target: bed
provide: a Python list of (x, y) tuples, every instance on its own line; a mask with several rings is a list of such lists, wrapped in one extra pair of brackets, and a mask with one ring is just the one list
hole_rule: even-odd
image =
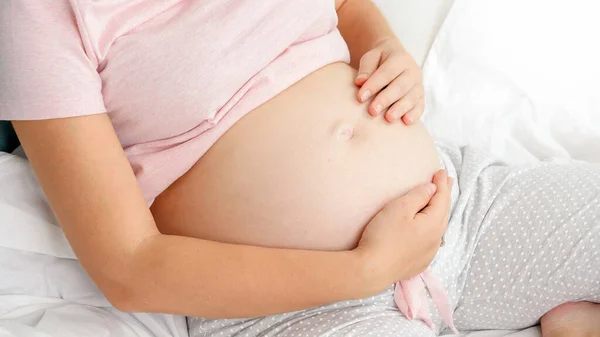
[[(594, 18), (596, 2), (581, 0), (567, 2), (555, 0), (423, 0), (419, 1), (375, 0), (409, 50), (424, 67), (427, 104), (424, 120), (436, 138), (466, 144), (478, 144), (508, 163), (522, 163), (546, 159), (561, 160), (571, 159), (600, 162), (600, 66), (600, 50), (594, 42), (600, 25)], [(182, 316), (150, 314), (126, 314), (113, 310), (79, 265), (52, 214), (26, 160), (17, 155), (0, 152), (0, 337), (145, 336), (187, 336), (185, 320)], [(459, 336), (480, 337), (541, 337), (538, 326), (521, 331), (462, 332)]]

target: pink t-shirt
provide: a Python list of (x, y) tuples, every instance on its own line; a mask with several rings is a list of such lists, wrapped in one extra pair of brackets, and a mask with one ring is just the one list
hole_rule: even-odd
[(0, 2), (0, 119), (9, 120), (46, 119), (86, 115), (107, 112), (111, 120), (148, 203), (188, 170), (233, 124), (246, 114), (310, 73), (323, 66), (338, 61), (349, 62), (349, 51), (338, 30), (334, 0), (221, 0), (217, 1), (173, 0), (88, 1), (84, 0), (14, 0)]

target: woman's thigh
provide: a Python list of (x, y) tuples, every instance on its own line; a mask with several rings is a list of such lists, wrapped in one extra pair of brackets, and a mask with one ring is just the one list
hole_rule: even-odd
[(534, 325), (545, 312), (564, 302), (585, 300), (600, 302), (600, 165), (570, 162), (572, 163), (549, 163), (519, 168), (505, 168), (491, 167), (483, 171), (478, 180), (496, 185), (497, 192), (493, 200), (473, 200), (473, 214), (485, 214), (480, 220), (476, 217), (471, 221), (481, 221), (481, 233), (469, 265), (465, 286), (455, 313), (456, 324), (459, 329), (502, 329), (521, 328)]
[(405, 336), (416, 337), (432, 337), (436, 336), (431, 329), (419, 321), (409, 321), (399, 313), (393, 299), (393, 287), (376, 296), (361, 300), (340, 302), (308, 310), (264, 317), (249, 319), (210, 320), (199, 318), (188, 318), (190, 337), (228, 336), (295, 337), (319, 337), (323, 336), (334, 337), (362, 337), (366, 336), (389, 337)]

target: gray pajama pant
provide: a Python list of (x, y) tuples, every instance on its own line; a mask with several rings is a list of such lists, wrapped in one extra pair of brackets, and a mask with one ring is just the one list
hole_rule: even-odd
[[(585, 301), (600, 302), (600, 165), (578, 162), (547, 162), (515, 167), (509, 167), (495, 161), (484, 153), (472, 148), (460, 148), (439, 143), (438, 147), (443, 165), (451, 175), (458, 178), (453, 189), (452, 213), (444, 244), (431, 265), (447, 290), (453, 308), (456, 326), (459, 330), (512, 329), (524, 328), (536, 324), (545, 312), (563, 303), (571, 301)], [(250, 319), (211, 320), (199, 318), (188, 318), (191, 337), (210, 336), (283, 336), (306, 337), (327, 336), (430, 337), (438, 334), (418, 321), (409, 321), (399, 313), (393, 299), (393, 287), (375, 296), (361, 300), (341, 302), (303, 311)], [(437, 326), (444, 327), (432, 302), (430, 308)]]

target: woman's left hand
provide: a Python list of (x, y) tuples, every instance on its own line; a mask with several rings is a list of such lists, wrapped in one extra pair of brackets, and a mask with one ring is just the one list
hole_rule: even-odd
[(389, 123), (401, 118), (406, 125), (414, 123), (422, 116), (424, 109), (424, 90), (422, 82), (422, 74), (421, 70), (411, 55), (407, 52), (396, 38), (389, 37), (381, 41), (371, 50), (363, 55), (361, 59), (357, 76), (354, 83), (361, 88), (358, 91), (358, 101), (364, 102), (376, 95), (368, 108), (369, 115), (377, 116), (385, 111), (385, 118)]

